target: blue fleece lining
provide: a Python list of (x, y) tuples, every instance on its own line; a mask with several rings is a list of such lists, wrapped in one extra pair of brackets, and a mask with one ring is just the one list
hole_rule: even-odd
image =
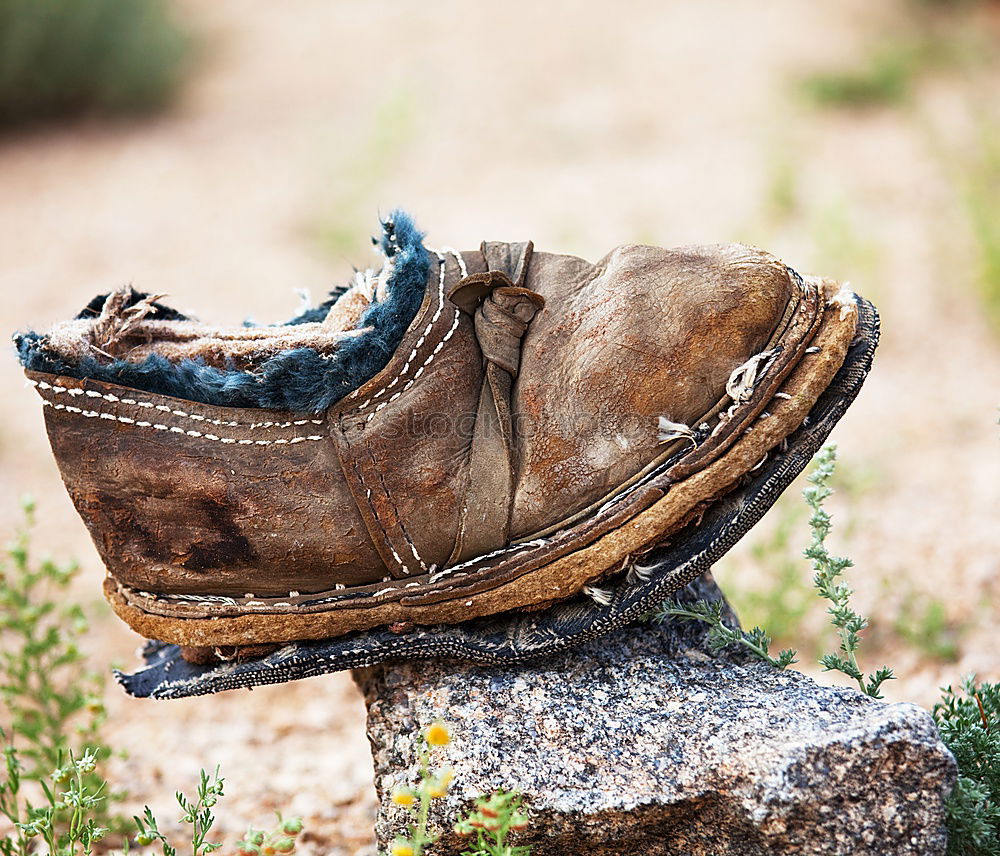
[[(312, 348), (298, 348), (280, 352), (252, 372), (232, 368), (218, 369), (199, 359), (186, 359), (176, 363), (153, 353), (140, 364), (118, 359), (105, 364), (90, 356), (73, 363), (47, 349), (46, 336), (32, 331), (14, 336), (21, 364), (27, 369), (79, 378), (91, 378), (132, 388), (213, 405), (246, 408), (263, 408), (315, 413), (322, 412), (384, 369), (416, 314), (424, 295), (431, 259), (422, 242), (423, 235), (405, 212), (395, 210), (384, 223), (380, 246), (394, 266), (387, 285), (388, 297), (382, 302), (372, 301), (357, 323), (357, 328), (372, 327), (368, 333), (342, 341), (333, 355), (325, 358)], [(322, 320), (339, 293), (335, 291), (326, 302), (286, 323), (295, 324)], [(161, 306), (154, 318), (183, 318), (178, 313)], [(81, 315), (99, 312), (96, 297)]]

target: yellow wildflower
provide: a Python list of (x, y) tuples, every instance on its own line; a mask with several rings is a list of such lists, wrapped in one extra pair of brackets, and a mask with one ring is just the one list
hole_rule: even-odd
[(390, 849), (391, 856), (413, 856), (414, 850), (412, 843), (402, 838), (397, 838)]
[(408, 807), (414, 805), (416, 800), (416, 796), (413, 790), (409, 788), (398, 788), (393, 791), (391, 799), (395, 803), (399, 805)]
[(435, 746), (443, 746), (450, 743), (450, 735), (446, 726), (442, 722), (438, 721), (430, 725), (427, 730), (425, 736), (428, 744)]
[(439, 798), (444, 797), (455, 774), (449, 769), (442, 772), (432, 780), (429, 786), (428, 793), (431, 798)]

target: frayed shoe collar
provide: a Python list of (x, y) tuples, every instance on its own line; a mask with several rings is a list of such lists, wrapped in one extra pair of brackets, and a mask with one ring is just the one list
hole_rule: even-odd
[[(423, 236), (407, 213), (396, 210), (382, 224), (382, 236), (375, 241), (387, 259), (381, 275), (385, 293), (376, 294), (355, 325), (360, 334), (344, 339), (332, 354), (322, 354), (310, 346), (285, 350), (263, 361), (254, 371), (210, 366), (200, 359), (171, 360), (154, 353), (139, 362), (88, 355), (73, 360), (52, 350), (45, 334), (30, 331), (13, 337), (21, 363), (26, 369), (77, 378), (91, 378), (132, 388), (218, 406), (274, 409), (315, 413), (322, 412), (383, 370), (418, 310), (424, 294), (430, 266), (429, 254), (422, 244)], [(334, 291), (324, 303), (293, 318), (288, 325), (321, 321), (345, 289)], [(153, 301), (151, 317), (161, 321), (186, 320), (184, 315)], [(79, 317), (98, 315), (106, 295), (93, 299)], [(149, 296), (135, 292), (131, 303), (136, 304)]]

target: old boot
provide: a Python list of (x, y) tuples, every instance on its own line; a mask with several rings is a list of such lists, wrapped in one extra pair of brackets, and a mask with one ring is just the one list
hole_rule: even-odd
[(450, 624), (510, 610), (537, 609), (585, 591), (600, 600), (602, 580), (627, 571), (635, 559), (697, 520), (798, 429), (844, 362), (864, 302), (832, 282), (801, 276), (767, 253), (738, 244), (679, 248), (620, 246), (598, 262), (534, 251), (531, 243), (485, 242), (478, 251), (428, 250), (409, 218), (399, 212), (382, 226), (385, 263), (287, 324), (220, 329), (194, 321), (131, 289), (96, 298), (78, 317), (44, 334), (19, 335), (20, 357), (45, 406), (47, 430), (63, 479), (108, 568), (105, 591), (118, 615), (144, 636), (190, 646), (243, 646), (332, 637), (384, 625)]

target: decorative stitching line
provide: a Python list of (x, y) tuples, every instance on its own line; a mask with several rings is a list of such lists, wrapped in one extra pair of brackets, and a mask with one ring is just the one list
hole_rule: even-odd
[[(417, 551), (414, 543), (406, 529), (395, 503), (390, 493), (382, 472), (378, 470), (378, 477), (383, 489), (384, 494), (391, 505), (401, 532), (413, 555), (419, 564), (422, 570), (426, 573), (428, 570), (427, 566)], [(366, 449), (373, 465), (377, 468), (376, 462), (366, 442)], [(403, 570), (405, 574), (409, 575), (410, 569), (403, 564)]]
[[(238, 606), (240, 602), (235, 598), (218, 595), (191, 595), (179, 593), (174, 593), (164, 596), (179, 600), (194, 602), (202, 604), (216, 603), (220, 603), (225, 605)], [(155, 598), (158, 596), (153, 593), (142, 591), (136, 591), (140, 595)]]
[[(275, 609), (279, 607), (293, 608), (293, 605), (286, 602), (268, 604), (256, 599), (240, 599), (221, 596), (206, 596), (175, 594), (160, 594), (132, 589), (137, 594), (147, 599), (159, 602), (190, 603), (209, 608), (217, 604), (229, 605), (256, 612)], [(380, 589), (373, 592), (349, 592), (305, 601), (298, 606), (306, 607), (319, 606), (347, 599), (368, 598), (380, 597), (391, 592), (404, 594), (406, 589), (420, 586), (421, 582), (415, 581)], [(456, 566), (455, 569), (506, 552), (523, 550), (548, 543), (547, 539), (538, 540), (505, 548)], [(460, 572), (452, 576), (457, 579), (469, 576), (471, 572)], [(432, 582), (448, 574), (442, 573), (431, 577)], [(438, 593), (452, 590), (455, 586), (450, 586), (443, 589), (437, 589)], [(397, 560), (402, 561), (390, 544), (390, 549)], [(454, 569), (447, 569), (449, 574)]]
[(228, 444), (268, 446), (273, 445), (292, 445), (306, 441), (318, 441), (326, 439), (320, 435), (298, 436), (273, 440), (263, 440), (224, 438), (211, 433), (189, 430), (179, 427), (124, 417), (113, 414), (83, 409), (70, 405), (57, 404), (43, 398), (43, 406), (49, 406), (56, 410), (61, 410), (88, 418), (97, 418), (118, 422), (136, 427), (147, 428)]
[(111, 394), (103, 394), (96, 391), (53, 385), (43, 381), (29, 380), (29, 383), (40, 389), (49, 390), (56, 395), (67, 394), (73, 397), (83, 396), (148, 409), (153, 409), (179, 417), (223, 427), (244, 427), (252, 430), (262, 428), (285, 428), (309, 424), (322, 425), (325, 421), (321, 419), (305, 419), (282, 422), (267, 421), (258, 423), (246, 423), (213, 419), (197, 414), (188, 413), (165, 405), (129, 398), (124, 398)]
[[(161, 594), (134, 589), (130, 590), (148, 599), (161, 602), (176, 602), (180, 601), (193, 602), (209, 607), (217, 603), (252, 609), (271, 609), (285, 604), (267, 604), (254, 598), (244, 599), (205, 595)], [(473, 572), (452, 573), (468, 566), (503, 553), (521, 551), (551, 543), (551, 539), (541, 538), (520, 544), (508, 546), (431, 575), (430, 582), (432, 583), (446, 576), (452, 576), (457, 579), (468, 576)], [(420, 582), (415, 580), (372, 592), (352, 592), (304, 601), (300, 606), (316, 606), (347, 599), (380, 596), (390, 591), (402, 593), (404, 589), (421, 586)], [(389, 549), (400, 564), (406, 567), (390, 543)], [(360, 479), (356, 466), (352, 464), (353, 468)], [(372, 509), (373, 515), (378, 519), (377, 513)], [(447, 591), (454, 586), (437, 591)], [(120, 583), (121, 588), (129, 588)], [(337, 588), (344, 588), (341, 584)]]
[(369, 423), (373, 417), (377, 412), (409, 390), (419, 378), (441, 350), (457, 329), (460, 319), (460, 311), (456, 308), (453, 322), (451, 327), (410, 380), (406, 383), (404, 387), (387, 400), (380, 403), (376, 407), (365, 420)]
[(359, 406), (358, 412), (363, 412), (372, 402), (377, 400), (387, 393), (401, 378), (408, 371), (409, 367), (433, 326), (440, 316), (444, 303), (444, 288), (446, 276), (446, 262), (444, 256), (439, 252), (435, 250), (439, 265), (438, 301), (435, 313), (425, 328), (408, 357), (401, 370), (389, 384), (371, 396)]
[(460, 268), (461, 274), (463, 279), (467, 277), (468, 273), (465, 261), (461, 254), (453, 248), (449, 247), (443, 248), (444, 252), (454, 255)]
[[(211, 608), (223, 602), (219, 596), (186, 596), (178, 594), (159, 594), (131, 589), (131, 591), (147, 600), (163, 603), (173, 603), (180, 607), (188, 605)], [(380, 589), (374, 592), (354, 593), (350, 592), (313, 601), (307, 601), (300, 606), (312, 606), (321, 605), (347, 599), (368, 598), (379, 597), (389, 592), (403, 592), (403, 588), (397, 586)], [(294, 608), (292, 603), (283, 602), (270, 604), (257, 600), (240, 602), (233, 598), (231, 603), (223, 604), (254, 612), (262, 612), (280, 607)]]
[[(432, 250), (438, 258), (439, 262), (438, 305), (434, 315), (417, 341), (401, 370), (387, 386), (371, 396), (359, 406), (357, 412), (361, 413), (371, 404), (379, 400), (386, 394), (404, 377), (419, 349), (425, 341), (433, 326), (441, 316), (445, 305), (444, 292), (446, 273), (446, 258), (440, 250)], [(408, 382), (388, 399), (378, 404), (366, 418), (366, 424), (370, 422), (376, 413), (406, 392), (421, 375), (451, 337), (457, 328), (460, 318), (460, 311), (455, 306), (452, 326)], [(456, 257), (463, 277), (467, 276), (467, 268), (460, 254), (453, 249), (445, 249)]]
[[(390, 551), (397, 562), (403, 570), (404, 574), (409, 575), (410, 571), (395, 549), (389, 538), (385, 527), (380, 519), (377, 511), (375, 507), (371, 502), (371, 489), (366, 486), (362, 474), (359, 469), (357, 464), (357, 460), (352, 460), (351, 465), (352, 469), (360, 485), (365, 488), (367, 503), (370, 510), (384, 537), (385, 542), (388, 546)], [(367, 443), (364, 444), (367, 452)], [(372, 457), (370, 451), (368, 457)], [(374, 458), (372, 460), (374, 466)]]
[(487, 559), (509, 552), (524, 550), (530, 548), (544, 546), (550, 543), (552, 539), (540, 538), (534, 540), (505, 547), (441, 570), (430, 577), (429, 582), (433, 583), (445, 577), (454, 575), (460, 577), (469, 574), (454, 574), (454, 572)]

